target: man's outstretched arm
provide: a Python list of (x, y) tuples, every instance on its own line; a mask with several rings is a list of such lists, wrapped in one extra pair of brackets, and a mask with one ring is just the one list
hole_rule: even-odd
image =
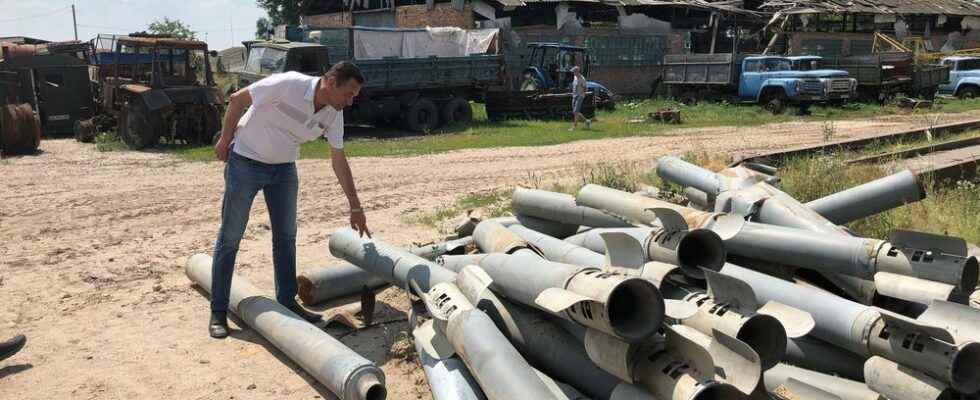
[(365, 233), (370, 239), (371, 233), (366, 224), (366, 217), (359, 200), (349, 164), (343, 149), (331, 148), (331, 159), (333, 169), (348, 200), (351, 210), (350, 219), (351, 227), (359, 232), (363, 236)]

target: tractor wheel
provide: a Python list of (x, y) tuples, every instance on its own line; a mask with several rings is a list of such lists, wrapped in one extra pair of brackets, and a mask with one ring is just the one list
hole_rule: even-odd
[(458, 124), (468, 124), (472, 121), (473, 117), (472, 109), (468, 101), (459, 97), (455, 97), (445, 104), (442, 111), (442, 120), (445, 125)]
[(437, 106), (431, 100), (424, 98), (420, 98), (410, 106), (405, 116), (405, 125), (409, 130), (422, 133), (430, 131), (438, 126), (439, 120), (439, 114)]
[(84, 120), (76, 120), (73, 126), (73, 132), (76, 140), (83, 143), (89, 143), (93, 142), (97, 133), (94, 119), (88, 119)]
[(212, 105), (208, 106), (204, 114), (204, 131), (200, 138), (200, 145), (214, 144), (220, 136), (221, 127), (221, 112), (217, 106)]
[(119, 121), (119, 135), (123, 142), (130, 148), (134, 150), (139, 150), (156, 145), (158, 143), (163, 131), (163, 125), (162, 121), (158, 115), (152, 115), (145, 110), (144, 107), (131, 103), (127, 103), (122, 109), (121, 115)]
[(957, 95), (958, 98), (968, 100), (977, 98), (980, 94), (980, 90), (976, 87), (972, 86), (968, 86), (961, 89)]

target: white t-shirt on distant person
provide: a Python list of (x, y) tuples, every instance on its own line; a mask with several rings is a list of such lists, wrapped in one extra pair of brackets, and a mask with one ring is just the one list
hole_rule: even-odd
[(343, 112), (328, 105), (323, 107), (319, 112), (314, 112), (314, 95), (321, 78), (308, 76), (298, 72), (287, 72), (269, 76), (252, 84), (248, 88), (252, 103), (238, 124), (234, 140), (233, 151), (245, 157), (268, 164), (276, 164), (293, 162), (298, 158), (300, 144), (317, 138), (321, 136), (326, 137), (332, 148), (343, 149), (344, 124)]

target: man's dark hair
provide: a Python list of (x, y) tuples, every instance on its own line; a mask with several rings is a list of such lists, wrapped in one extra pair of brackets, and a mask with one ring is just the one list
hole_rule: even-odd
[(335, 63), (325, 75), (325, 77), (335, 77), (336, 85), (342, 85), (351, 79), (356, 80), (359, 84), (363, 84), (365, 82), (365, 78), (359, 68), (354, 64), (348, 61), (342, 61)]

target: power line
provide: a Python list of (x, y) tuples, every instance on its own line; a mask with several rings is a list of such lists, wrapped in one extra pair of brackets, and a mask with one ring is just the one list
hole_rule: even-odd
[(0, 19), (0, 22), (11, 22), (37, 18), (44, 17), (56, 14), (71, 9), (71, 6), (67, 6), (59, 9), (40, 14), (26, 16), (11, 18), (4, 19)]

